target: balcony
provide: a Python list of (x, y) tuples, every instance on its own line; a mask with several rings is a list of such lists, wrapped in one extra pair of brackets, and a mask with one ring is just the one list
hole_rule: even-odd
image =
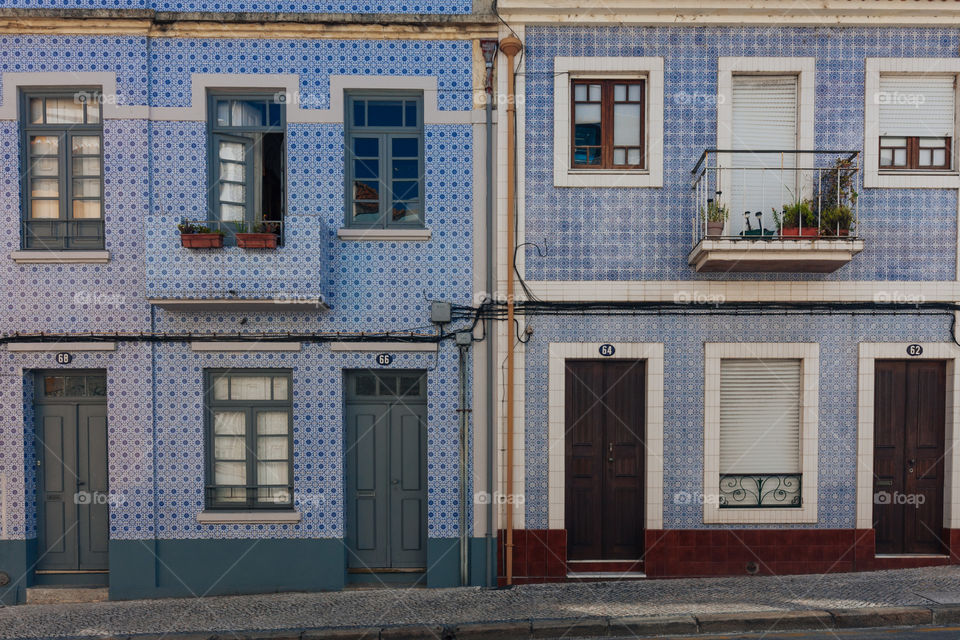
[(861, 188), (860, 154), (856, 151), (738, 150), (707, 149), (693, 168), (693, 249), (688, 256), (688, 262), (697, 272), (786, 272), (831, 273), (852, 260), (865, 247), (859, 236), (859, 195)]

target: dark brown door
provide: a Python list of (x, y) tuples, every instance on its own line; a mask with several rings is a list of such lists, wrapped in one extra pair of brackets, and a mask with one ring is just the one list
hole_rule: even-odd
[(566, 476), (565, 520), (568, 538), (568, 560), (635, 560), (643, 556), (643, 512), (645, 368), (643, 361), (568, 361), (566, 368)]
[(875, 372), (874, 527), (876, 531), (876, 550), (878, 554), (940, 554), (946, 552), (942, 541), (943, 511), (945, 403), (946, 363), (935, 361), (876, 361)]

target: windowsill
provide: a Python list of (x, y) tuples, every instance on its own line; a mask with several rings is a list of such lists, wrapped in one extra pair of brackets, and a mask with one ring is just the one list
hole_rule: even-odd
[(705, 505), (703, 519), (705, 524), (803, 524), (816, 524), (818, 520), (817, 507), (815, 503), (804, 503), (800, 508), (748, 508), (722, 509), (714, 505)]
[(209, 510), (197, 513), (197, 523), (202, 524), (295, 524), (301, 522), (301, 514), (296, 511), (271, 511), (267, 510), (259, 511), (221, 511)]
[(568, 170), (568, 174), (577, 175), (649, 175), (650, 171), (647, 169), (599, 169), (577, 168), (572, 168)]
[(16, 250), (9, 253), (10, 258), (17, 264), (108, 264), (111, 258), (109, 251), (103, 250), (52, 251), (25, 250)]
[(428, 229), (381, 229), (359, 228), (340, 228), (337, 233), (339, 239), (346, 241), (366, 241), (370, 242), (393, 241), (409, 242), (414, 241), (429, 241), (432, 237), (432, 231)]
[(554, 187), (610, 188), (641, 188), (646, 187), (659, 188), (663, 186), (662, 173), (649, 170), (581, 169), (569, 169), (555, 173)]

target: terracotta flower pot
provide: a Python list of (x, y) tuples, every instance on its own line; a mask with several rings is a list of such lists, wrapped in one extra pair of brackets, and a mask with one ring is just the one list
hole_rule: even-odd
[(825, 230), (821, 233), (821, 237), (848, 237), (850, 232), (849, 229), (838, 229), (840, 230), (833, 229)]
[(725, 222), (719, 222), (707, 221), (707, 235), (713, 237), (717, 237), (722, 235)]
[(223, 234), (211, 233), (181, 233), (181, 243), (183, 247), (195, 249), (220, 248), (223, 246), (224, 238)]
[(814, 227), (806, 227), (801, 230), (799, 227), (783, 227), (780, 232), (781, 237), (791, 237), (814, 238), (819, 237), (819, 230)]
[(273, 233), (237, 233), (236, 235), (238, 246), (242, 248), (253, 249), (276, 249), (278, 244), (278, 235)]

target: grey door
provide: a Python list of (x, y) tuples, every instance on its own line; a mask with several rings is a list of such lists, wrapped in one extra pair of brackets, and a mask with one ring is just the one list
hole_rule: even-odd
[(426, 565), (427, 476), (426, 471), (426, 378), (423, 372), (360, 371), (348, 373), (345, 379), (345, 435), (346, 471), (348, 567), (355, 570), (424, 569)]
[(36, 394), (36, 451), (38, 470), (39, 511), (38, 524), (38, 558), (37, 571), (41, 573), (72, 573), (80, 571), (104, 571), (108, 569), (109, 524), (107, 462), (107, 408), (105, 400), (105, 374), (59, 373), (38, 375)]

